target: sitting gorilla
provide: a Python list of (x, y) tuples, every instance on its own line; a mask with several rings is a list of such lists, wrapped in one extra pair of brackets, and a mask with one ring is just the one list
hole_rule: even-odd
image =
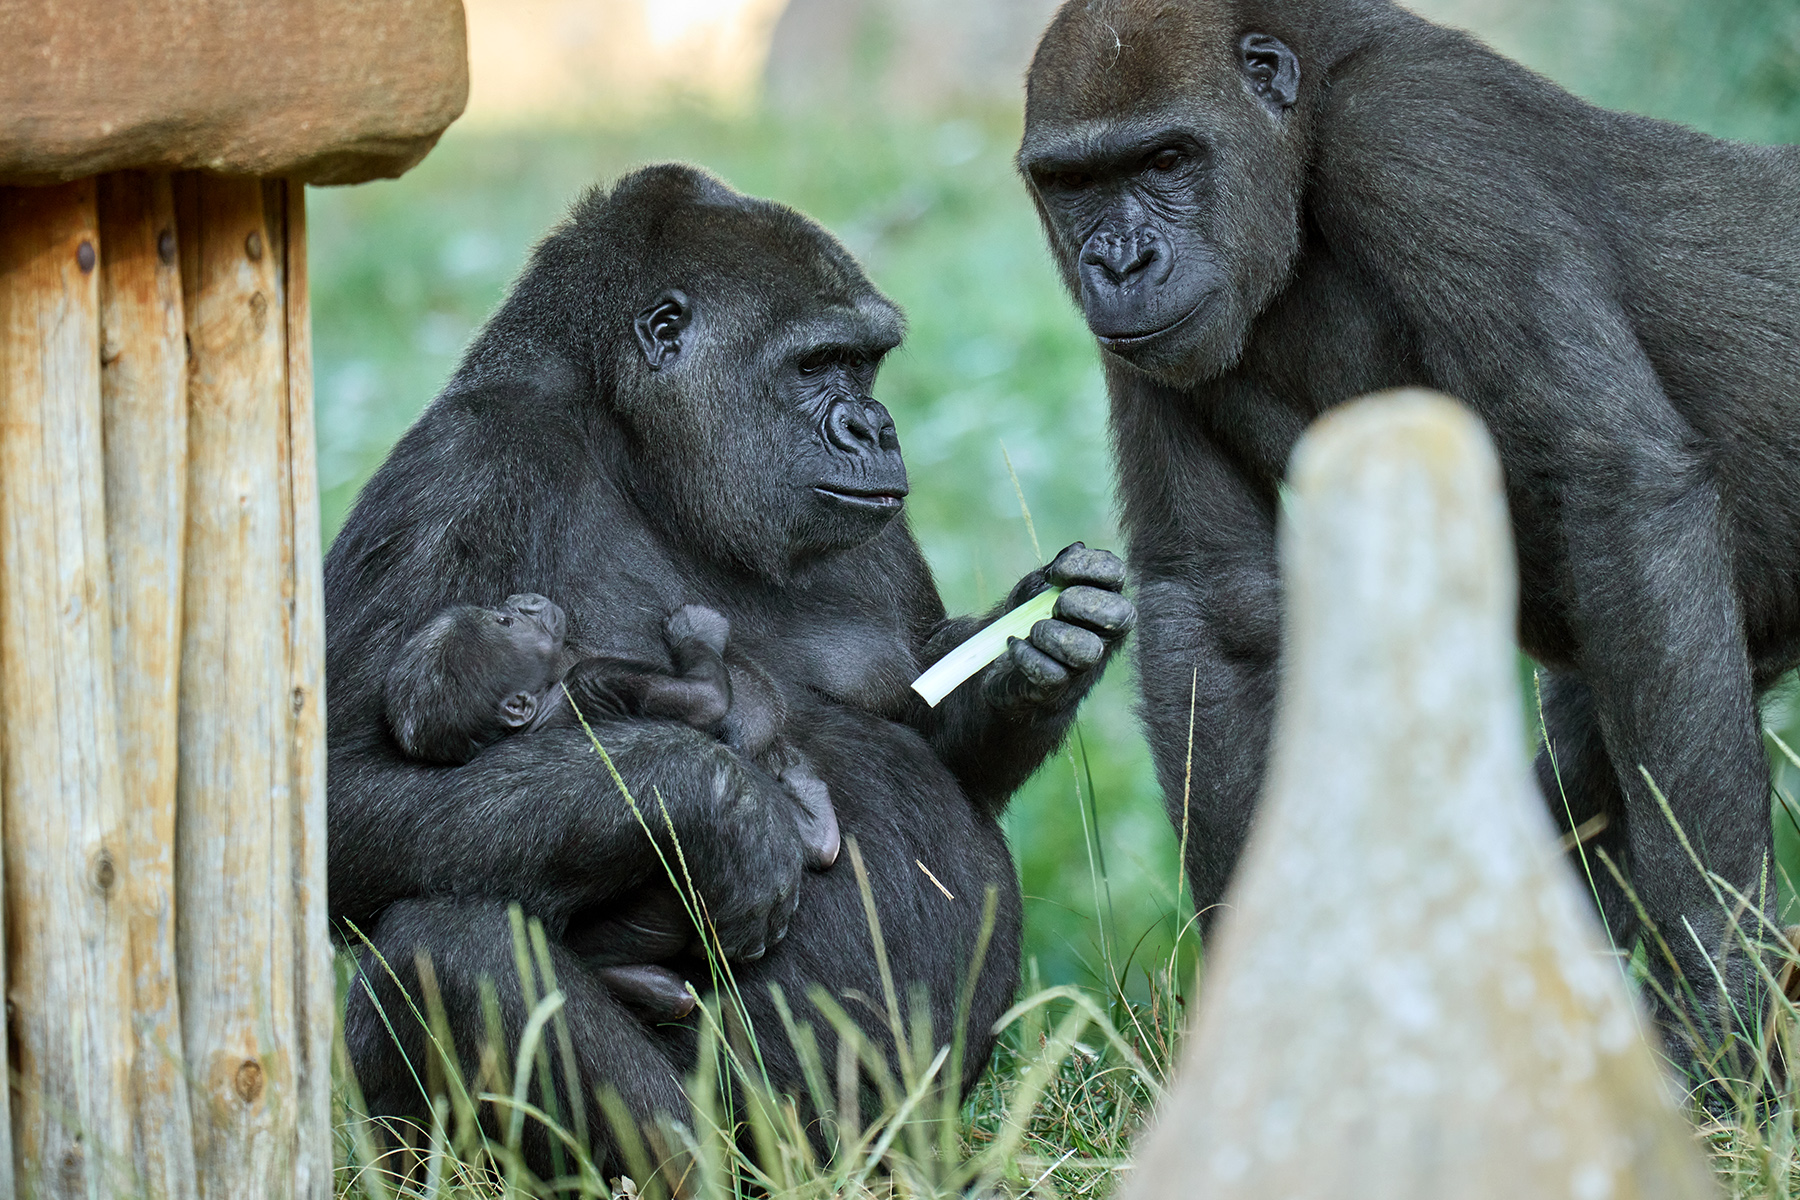
[[(998, 922), (968, 1010), (965, 1086), (984, 1066), (1017, 976), (1020, 896), (998, 818), (1010, 795), (1063, 738), (1078, 702), (1135, 618), (1114, 556), (1073, 546), (1013, 588), (1008, 607), (1053, 584), (1066, 586), (1052, 616), (934, 710), (908, 690), (917, 673), (983, 625), (983, 618), (949, 619), (900, 512), (907, 485), (894, 424), (869, 394), (881, 358), (901, 340), (901, 317), (830, 235), (788, 208), (745, 197), (692, 168), (661, 165), (588, 195), (542, 244), (449, 383), (366, 487), (327, 559), (330, 909), (365, 934), (412, 991), (416, 951), (429, 955), (458, 1055), (471, 1073), (486, 1037), (480, 980), (495, 981), (509, 1062), (528, 1015), (515, 972), (509, 903), (544, 923), (580, 1078), (556, 1078), (558, 1107), (610, 1085), (637, 1121), (687, 1112), (679, 1081), (695, 1062), (693, 1023), (650, 1026), (621, 1004), (598, 973), (615, 964), (606, 924), (666, 875), (658, 854), (679, 846), (708, 917), (707, 939), (733, 967), (772, 1084), (797, 1095), (804, 1081), (770, 996), (774, 984), (817, 1031), (826, 1063), (836, 1044), (804, 998), (822, 986), (865, 1024), (871, 1044), (893, 1050), (885, 1022), (860, 1000), (881, 995), (881, 978), (854, 872), (810, 872), (794, 794), (770, 771), (711, 732), (642, 715), (595, 722), (593, 730), (665, 845), (653, 845), (582, 729), (547, 727), (499, 739), (460, 765), (432, 766), (407, 758), (390, 734), (383, 695), (387, 667), (412, 633), (443, 608), (541, 589), (567, 606), (569, 640), (585, 652), (672, 669), (663, 623), (680, 606), (702, 604), (729, 618), (728, 671), (740, 742), (783, 741), (819, 771), (845, 835), (860, 844), (896, 982), (925, 992), (937, 1041), (948, 1042), (990, 888), (999, 893)], [(371, 969), (350, 997), (345, 1038), (372, 1112), (423, 1119), (428, 1108), (407, 1060), (423, 1061), (426, 1037), (384, 970)], [(541, 1170), (548, 1154), (541, 1136), (527, 1151)]]

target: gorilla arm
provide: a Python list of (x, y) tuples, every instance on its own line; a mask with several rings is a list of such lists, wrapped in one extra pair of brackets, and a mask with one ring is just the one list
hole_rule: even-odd
[(413, 428), (366, 490), (327, 559), (330, 903), (333, 914), (363, 923), (396, 898), (430, 895), (477, 895), (517, 901), (550, 924), (664, 873), (647, 828), (666, 852), (671, 827), (730, 957), (766, 944), (791, 915), (804, 855), (789, 799), (780, 783), (703, 732), (669, 722), (621, 721), (594, 726), (641, 814), (634, 813), (612, 772), (581, 729), (548, 729), (502, 741), (460, 767), (431, 767), (402, 760), (384, 732), (380, 669), (405, 631), (393, 615), (428, 613), (469, 596), (505, 595), (529, 584), (561, 588), (567, 573), (554, 547), (565, 543), (572, 496), (599, 507), (610, 499), (586, 482), (549, 421), (520, 421), (506, 392), (446, 397)]
[(987, 624), (1050, 586), (1062, 587), (1052, 617), (1035, 623), (1027, 639), (1015, 639), (994, 663), (946, 697), (935, 710), (918, 701), (916, 722), (944, 763), (955, 773), (970, 797), (995, 812), (1063, 740), (1078, 704), (1099, 676), (1117, 643), (1136, 623), (1136, 609), (1121, 593), (1125, 567), (1116, 556), (1075, 543), (1058, 554), (1047, 567), (1031, 572), (1017, 583), (1005, 602), (984, 617), (945, 620), (930, 632), (920, 659), (928, 666)]
[(789, 812), (793, 803), (779, 783), (706, 734), (668, 722), (624, 721), (594, 726), (632, 800), (580, 729), (551, 729), (501, 741), (464, 766), (431, 768), (389, 758), (378, 751), (336, 755), (331, 764), (330, 887), (333, 912), (359, 920), (404, 896), (475, 893), (514, 900), (556, 928), (579, 908), (603, 902), (665, 875), (657, 849), (673, 864), (670, 825), (731, 959), (755, 954), (792, 915), (803, 849)]
[[(1280, 597), (1275, 548), (1276, 495), (1272, 484), (1243, 472), (1203, 425), (1187, 418), (1163, 388), (1134, 372), (1115, 367), (1108, 376), (1116, 395), (1130, 394), (1131, 403), (1114, 403), (1114, 436), (1119, 445), (1155, 445), (1159, 452), (1121, 469), (1121, 504), (1143, 616), (1135, 648), (1143, 717), (1168, 814), (1185, 845), (1185, 866), (1203, 922), (1215, 911), (1249, 830), (1263, 775), (1277, 687)], [(1218, 397), (1218, 411), (1248, 411), (1273, 402), (1240, 383), (1231, 397)]]

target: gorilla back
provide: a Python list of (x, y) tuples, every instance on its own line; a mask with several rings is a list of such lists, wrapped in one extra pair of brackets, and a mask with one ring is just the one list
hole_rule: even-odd
[[(1754, 698), (1800, 654), (1800, 149), (1732, 145), (1669, 124), (1593, 108), (1474, 42), (1381, 0), (1074, 0), (1059, 11), (1035, 55), (1020, 162), (1061, 269), (1104, 353), (1130, 552), (1146, 619), (1140, 651), (1146, 714), (1172, 812), (1179, 820), (1193, 697), (1191, 882), (1203, 913), (1219, 900), (1246, 833), (1262, 773), (1275, 685), (1279, 601), (1273, 549), (1277, 486), (1298, 432), (1324, 408), (1370, 390), (1421, 384), (1459, 396), (1485, 419), (1503, 458), (1522, 576), (1519, 627), (1524, 648), (1549, 669), (1544, 704), (1556, 760), (1539, 766), (1559, 820), (1608, 817), (1600, 845), (1626, 870), (1711, 1018), (1713, 966), (1695, 942), (1725, 954), (1733, 939), (1709, 881), (1690, 863), (1644, 776), (1651, 776), (1709, 866), (1756, 902), (1769, 845), (1768, 787)], [(1594, 871), (1612, 932), (1628, 946), (1639, 928), (1637, 909), (1604, 872)], [(1742, 1001), (1753, 973), (1741, 956), (1725, 970)]]
[[(367, 486), (327, 559), (331, 909), (367, 932), (410, 989), (415, 951), (428, 952), (459, 1051), (469, 1063), (485, 1039), (479, 979), (498, 983), (508, 1038), (517, 1039), (527, 1015), (515, 977), (507, 904), (543, 921), (575, 1044), (579, 1080), (558, 1079), (561, 1105), (610, 1085), (639, 1119), (686, 1111), (678, 1082), (692, 1062), (692, 1027), (649, 1027), (621, 1007), (600, 977), (607, 915), (663, 875), (676, 846), (709, 917), (711, 944), (733, 967), (775, 1085), (798, 1091), (802, 1076), (765, 986), (777, 983), (802, 1019), (813, 1018), (829, 1063), (833, 1041), (806, 1001), (811, 989), (879, 997), (882, 983), (853, 871), (810, 872), (795, 799), (744, 745), (786, 740), (828, 787), (843, 835), (861, 846), (895, 978), (926, 990), (937, 1035), (947, 1040), (991, 888), (999, 893), (998, 920), (968, 1016), (970, 1078), (981, 1068), (1016, 979), (1020, 908), (1012, 863), (996, 820), (1008, 797), (1063, 736), (1076, 703), (1131, 620), (1116, 559), (1073, 549), (1019, 586), (1065, 583), (1057, 617), (989, 669), (987, 678), (929, 711), (907, 689), (914, 675), (982, 622), (949, 619), (900, 512), (908, 485), (892, 420), (869, 394), (881, 357), (901, 339), (901, 318), (830, 235), (789, 209), (745, 197), (692, 168), (652, 167), (587, 196), (544, 242), (451, 381)], [(523, 592), (551, 594), (566, 608), (571, 648), (672, 670), (663, 625), (684, 604), (706, 605), (729, 618), (730, 736), (646, 716), (596, 723), (595, 732), (659, 838), (654, 845), (582, 730), (548, 728), (503, 739), (461, 765), (429, 767), (403, 757), (383, 721), (383, 674), (397, 647), (437, 611)], [(422, 1116), (426, 1103), (370, 998), (356, 992), (346, 1022), (352, 1056), (373, 1109)], [(395, 1019), (402, 1049), (421, 1062), (426, 1044), (415, 1020)], [(407, 1012), (391, 981), (375, 971), (370, 984), (391, 1015)], [(871, 1039), (886, 1045), (885, 1020), (870, 1021)]]

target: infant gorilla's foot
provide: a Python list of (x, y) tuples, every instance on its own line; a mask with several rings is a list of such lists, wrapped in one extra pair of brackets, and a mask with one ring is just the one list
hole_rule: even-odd
[(595, 973), (617, 999), (649, 1021), (672, 1021), (681, 1019), (693, 1011), (697, 1003), (682, 977), (668, 968), (649, 964), (637, 964), (602, 968)]
[(676, 719), (699, 729), (715, 731), (733, 707), (730, 675), (722, 656), (730, 631), (729, 621), (722, 614), (704, 606), (688, 605), (675, 611), (664, 624), (674, 675), (670, 678), (647, 678), (642, 712), (647, 715)]
[(780, 780), (797, 802), (796, 826), (808, 854), (808, 865), (817, 870), (823, 870), (832, 866), (838, 858), (841, 848), (841, 835), (828, 787), (817, 775), (805, 759), (797, 759), (782, 769), (779, 775)]
[(677, 649), (696, 643), (710, 650), (713, 655), (723, 655), (729, 638), (730, 622), (724, 615), (708, 607), (699, 605), (686, 605), (674, 612), (665, 623), (665, 636), (670, 646)]

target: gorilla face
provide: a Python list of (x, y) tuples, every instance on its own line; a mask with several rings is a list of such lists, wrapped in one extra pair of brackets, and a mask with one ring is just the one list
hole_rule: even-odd
[[(800, 561), (865, 544), (900, 514), (909, 486), (895, 426), (886, 408), (871, 396), (878, 365), (902, 335), (900, 315), (870, 286), (823, 303), (815, 294), (783, 297), (765, 281), (758, 295), (743, 295), (735, 284), (720, 281), (690, 289), (664, 289), (637, 315), (633, 328), (655, 401), (633, 406), (648, 426), (645, 451), (665, 460), (662, 475), (689, 527), (711, 531), (723, 556), (776, 578)], [(682, 461), (666, 457), (679, 445)]]
[[(1204, 13), (1125, 3), (1100, 18), (1066, 10), (1049, 30), (1032, 68), (1026, 132), (1018, 158), (1069, 286), (1104, 351), (1167, 383), (1189, 386), (1229, 369), (1241, 353), (1250, 323), (1284, 282), (1298, 249), (1298, 135), (1289, 126), (1301, 79), (1298, 57), (1279, 39), (1254, 32), (1232, 40), (1209, 27)], [(1205, 44), (1217, 80), (1168, 77), (1170, 39)], [(1179, 18), (1180, 28), (1156, 28)]]
[(460, 763), (512, 731), (541, 724), (560, 702), (567, 622), (563, 609), (542, 595), (526, 593), (512, 595), (499, 605), (453, 605), (438, 613), (407, 640), (388, 669), (384, 685), (386, 710), (395, 739), (408, 756), (425, 762)]
[(545, 597), (531, 592), (508, 597), (501, 605), (482, 610), (480, 646), (470, 656), (476, 676), (489, 678), (500, 690), (499, 719), (507, 728), (519, 728), (538, 720), (557, 693), (556, 684), (560, 677), (567, 625), (565, 610)]
[(793, 544), (804, 552), (822, 552), (860, 545), (876, 535), (901, 509), (909, 488), (896, 430), (887, 409), (870, 395), (880, 360), (891, 344), (880, 328), (864, 328), (851, 319), (827, 336), (803, 338), (778, 369), (774, 391), (780, 407), (804, 420), (809, 435), (799, 442), (789, 478), (794, 515)]

